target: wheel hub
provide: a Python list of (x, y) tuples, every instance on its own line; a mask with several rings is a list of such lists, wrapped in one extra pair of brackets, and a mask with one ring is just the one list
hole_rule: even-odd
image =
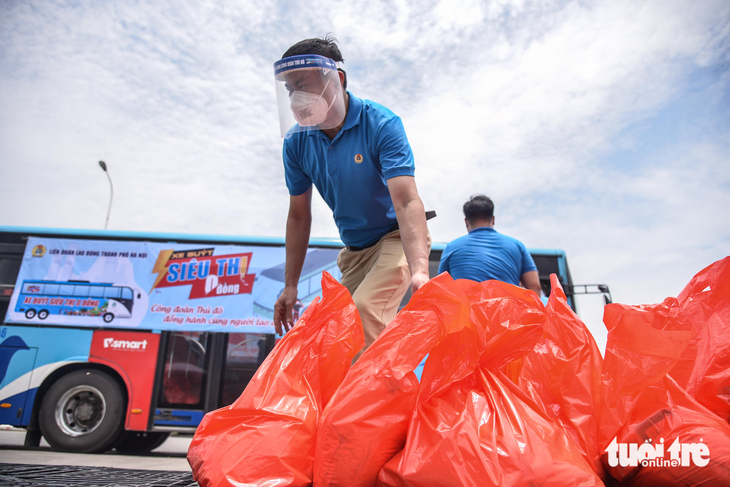
[(55, 417), (57, 425), (65, 434), (76, 437), (86, 435), (94, 431), (103, 421), (106, 411), (106, 405), (103, 395), (94, 387), (87, 385), (81, 385), (73, 388), (66, 392), (58, 402)]

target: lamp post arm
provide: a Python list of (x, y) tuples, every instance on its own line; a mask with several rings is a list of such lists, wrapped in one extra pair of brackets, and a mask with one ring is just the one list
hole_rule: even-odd
[(110, 194), (110, 201), (107, 214), (105, 225), (105, 230), (107, 229), (109, 220), (110, 214), (113, 198), (113, 187), (111, 179), (107, 170), (105, 170), (105, 172), (109, 181), (111, 193)]

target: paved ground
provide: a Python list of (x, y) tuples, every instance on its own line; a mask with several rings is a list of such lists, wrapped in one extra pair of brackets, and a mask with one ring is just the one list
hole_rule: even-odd
[(190, 472), (190, 468), (186, 459), (186, 455), (192, 436), (181, 436), (173, 435), (162, 445), (152, 452), (144, 455), (123, 455), (114, 451), (100, 454), (90, 454), (62, 453), (53, 451), (43, 439), (39, 448), (23, 448), (25, 431), (5, 426), (0, 426), (0, 464), (36, 465), (61, 465), (95, 467), (109, 467), (127, 469)]
[(100, 467), (32, 465), (24, 465), (4, 463), (0, 463), (0, 485), (11, 487), (199, 487), (197, 483), (193, 480), (191, 472), (143, 470), (136, 470)]

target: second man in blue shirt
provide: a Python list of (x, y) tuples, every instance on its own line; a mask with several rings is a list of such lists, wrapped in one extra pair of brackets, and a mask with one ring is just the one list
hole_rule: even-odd
[(488, 280), (498, 280), (519, 286), (521, 282), (525, 287), (534, 291), (540, 296), (542, 295), (538, 271), (531, 256), (527, 251), (523, 243), (511, 237), (501, 234), (494, 229), (494, 205), (491, 199), (483, 195), (476, 195), (464, 204), (463, 210), (468, 234), (449, 243), (443, 251), (439, 267), (439, 273), (448, 272), (455, 279), (468, 279), (480, 282)]

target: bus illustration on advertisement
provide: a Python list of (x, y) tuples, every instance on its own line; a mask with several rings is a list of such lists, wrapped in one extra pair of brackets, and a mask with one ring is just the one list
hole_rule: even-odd
[[(259, 332), (230, 325), (212, 330), (209, 324), (189, 323), (163, 329), (144, 320), (133, 329), (115, 328), (115, 318), (108, 327), (101, 319), (88, 325), (72, 325), (62, 309), (23, 304), (26, 298), (82, 299), (81, 308), (66, 308), (68, 312), (83, 312), (103, 317), (104, 302), (109, 313), (113, 302), (131, 312), (133, 306), (143, 306), (134, 286), (25, 278), (23, 267), (47, 258), (59, 241), (70, 241), (78, 248), (115, 244), (123, 251), (137, 252), (142, 244), (162, 249), (181, 249), (180, 256), (169, 255), (179, 261), (194, 255), (215, 257), (218, 246), (241, 247), (237, 255), (269, 255), (266, 265), (257, 268), (252, 295), (231, 297), (237, 301), (251, 300), (253, 315), (269, 313), (283, 285), (283, 263), (285, 255), (284, 238), (246, 237), (14, 227), (0, 227), (0, 405), (0, 423), (26, 429), (25, 447), (35, 447), (44, 438), (54, 450), (77, 452), (100, 452), (113, 449), (123, 453), (141, 453), (159, 447), (172, 432), (193, 433), (206, 413), (234, 403), (277, 342), (269, 328)], [(320, 281), (323, 270), (339, 278), (335, 259), (343, 245), (339, 240), (311, 238), (307, 266), (298, 285), (303, 306), (321, 292)], [(575, 290), (563, 250), (531, 250), (545, 293), (550, 294), (549, 274), (557, 274), (573, 309)], [(445, 243), (432, 244), (429, 267), (431, 276), (435, 276)], [(32, 240), (44, 240), (46, 252), (33, 252)], [(180, 308), (206, 307), (195, 298)], [(152, 276), (166, 273), (162, 264), (154, 268)], [(91, 298), (100, 301), (96, 306), (82, 304)], [(25, 314), (30, 308), (36, 313), (30, 322)]]
[(86, 281), (48, 281), (26, 280), (22, 282), (20, 294), (15, 308), (16, 312), (24, 313), (25, 317), (30, 320), (36, 317), (40, 320), (46, 320), (49, 315), (55, 315), (99, 317), (106, 323), (110, 323), (116, 318), (131, 318), (134, 304), (134, 292), (129, 286), (120, 286), (107, 283), (93, 283)]

